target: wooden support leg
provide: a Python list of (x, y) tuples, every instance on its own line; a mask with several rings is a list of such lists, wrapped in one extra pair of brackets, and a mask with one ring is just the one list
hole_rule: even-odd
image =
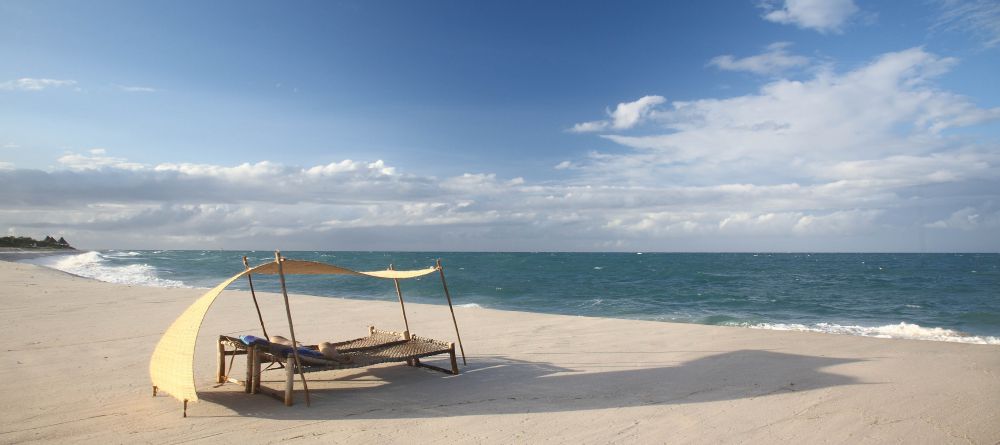
[(156, 397), (157, 395), (157, 391), (158, 389), (156, 385), (152, 386), (153, 393), (153, 397)]
[(294, 368), (294, 363), (292, 359), (287, 359), (285, 364), (286, 366), (286, 374), (285, 397), (284, 402), (286, 406), (293, 406), (293, 395), (294, 375), (295, 377)]
[(453, 375), (458, 375), (459, 371), (456, 356), (454, 343), (451, 343), (449, 352), (450, 356), (451, 368)]
[(186, 398), (183, 402), (183, 417), (185, 418), (187, 417), (187, 413), (188, 401)]
[(254, 350), (252, 359), (253, 367), (252, 374), (251, 393), (254, 394), (258, 393), (260, 389), (261, 371), (261, 355), (255, 348), (251, 348)]
[(253, 358), (256, 354), (256, 348), (251, 347), (247, 349), (246, 366), (246, 377), (244, 389), (245, 393), (250, 393), (252, 389), (253, 383)]
[(221, 339), (218, 343), (217, 367), (217, 383), (225, 383), (226, 374), (225, 363), (225, 347)]

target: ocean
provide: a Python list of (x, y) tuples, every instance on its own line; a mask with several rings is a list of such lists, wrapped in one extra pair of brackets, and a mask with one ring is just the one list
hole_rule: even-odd
[[(749, 253), (547, 253), (389, 252), (344, 252), (302, 251), (282, 253), (287, 258), (326, 262), (356, 270), (413, 269), (433, 266), (435, 259), (442, 259), (454, 303), (465, 311), (486, 308), (546, 313), (733, 326), (760, 329), (811, 331), (850, 335), (988, 344), (1000, 344), (1000, 254)], [(32, 263), (107, 282), (145, 286), (210, 288), (243, 269), (242, 256), (247, 255), (252, 266), (274, 260), (273, 251), (129, 251), (107, 250), (27, 259)], [(396, 301), (393, 282), (345, 276), (291, 276), (288, 281), (289, 292), (321, 296)], [(420, 303), (445, 304), (437, 274), (402, 282), (405, 300)], [(276, 278), (262, 276), (254, 280), (258, 290), (278, 291)], [(242, 279), (230, 288), (247, 289)]]

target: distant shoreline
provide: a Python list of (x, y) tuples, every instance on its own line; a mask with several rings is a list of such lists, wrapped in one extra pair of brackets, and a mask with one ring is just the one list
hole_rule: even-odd
[(0, 261), (4, 261), (13, 262), (28, 259), (55, 255), (80, 254), (79, 250), (71, 248), (30, 248), (8, 247), (0, 247)]

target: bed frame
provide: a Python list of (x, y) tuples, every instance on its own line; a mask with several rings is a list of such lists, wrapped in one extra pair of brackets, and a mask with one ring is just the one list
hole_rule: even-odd
[[(264, 342), (260, 344), (248, 345), (238, 338), (220, 335), (218, 342), (218, 365), (217, 382), (221, 384), (230, 382), (242, 385), (247, 393), (255, 394), (261, 392), (274, 396), (289, 406), (293, 405), (294, 373), (303, 373), (367, 367), (383, 363), (404, 362), (410, 366), (426, 368), (454, 375), (459, 373), (455, 350), (455, 344), (411, 335), (408, 331), (400, 332), (380, 330), (370, 325), (368, 336), (335, 343), (338, 354), (336, 359), (318, 358), (301, 354), (297, 356), (301, 363), (296, 366), (296, 359), (290, 347)], [(286, 377), (284, 394), (261, 387), (261, 367), (264, 362), (268, 364), (264, 370), (285, 368)], [(247, 355), (245, 380), (231, 378), (233, 358), (237, 355)], [(449, 354), (451, 370), (422, 363), (419, 359), (440, 354)], [(318, 350), (318, 345), (306, 345), (299, 348)], [(226, 370), (226, 356), (230, 357), (228, 373)]]

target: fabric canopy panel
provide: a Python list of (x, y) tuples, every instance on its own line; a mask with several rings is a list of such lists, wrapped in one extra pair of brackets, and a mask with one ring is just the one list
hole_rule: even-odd
[[(198, 334), (205, 316), (218, 296), (232, 283), (247, 274), (278, 274), (278, 262), (270, 262), (241, 272), (226, 280), (204, 294), (184, 311), (169, 327), (158, 342), (150, 361), (150, 376), (154, 387), (161, 391), (165, 391), (181, 401), (198, 401), (194, 372), (194, 356)], [(336, 266), (318, 262), (282, 259), (282, 267), (284, 274), (341, 275), (352, 275), (386, 279), (405, 279), (423, 276), (440, 270), (435, 267), (425, 269), (406, 271), (385, 270), (381, 271), (359, 272)]]
[[(281, 262), (284, 274), (321, 275), (352, 275), (388, 279), (405, 279), (418, 277), (437, 272), (436, 266), (424, 269), (405, 271), (388, 270), (360, 272), (329, 264), (318, 262), (286, 259)], [(256, 267), (253, 272), (257, 274), (278, 274), (277, 263), (273, 262)]]

